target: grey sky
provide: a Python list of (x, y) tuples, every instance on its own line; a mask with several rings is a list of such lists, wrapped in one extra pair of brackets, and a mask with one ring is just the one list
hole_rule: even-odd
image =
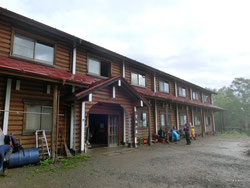
[(250, 26), (249, 22), (250, 14), (250, 1), (246, 0), (137, 0), (62, 0), (58, 1), (48, 0), (39, 1), (29, 0), (0, 0), (0, 6), (64, 31), (82, 38), (116, 52), (174, 75), (204, 87), (215, 88), (219, 88), (223, 86), (228, 86), (235, 77), (243, 77), (250, 78)]

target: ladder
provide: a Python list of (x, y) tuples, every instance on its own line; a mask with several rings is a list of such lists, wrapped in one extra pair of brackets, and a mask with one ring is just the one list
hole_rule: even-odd
[(40, 157), (42, 155), (43, 158), (45, 158), (45, 155), (49, 155), (47, 156), (50, 157), (50, 153), (47, 140), (45, 130), (36, 130), (35, 134), (36, 138), (36, 148), (40, 149), (39, 151), (40, 155), (39, 153)]

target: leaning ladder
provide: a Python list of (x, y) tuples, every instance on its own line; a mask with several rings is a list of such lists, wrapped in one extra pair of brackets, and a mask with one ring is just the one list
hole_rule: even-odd
[(44, 159), (45, 154), (46, 156), (47, 154), (49, 158), (50, 157), (50, 153), (47, 140), (45, 130), (36, 130), (35, 134), (36, 138), (36, 148), (39, 148), (37, 149), (41, 148), (41, 152), (40, 155), (42, 155)]

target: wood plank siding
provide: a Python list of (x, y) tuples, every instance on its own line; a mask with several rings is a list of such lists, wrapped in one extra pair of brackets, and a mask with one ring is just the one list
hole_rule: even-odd
[(8, 57), (10, 53), (11, 39), (12, 30), (11, 29), (11, 25), (0, 17), (0, 55), (7, 57)]
[[(7, 82), (5, 78), (4, 77), (0, 77), (0, 110), (4, 110), (5, 100), (6, 86), (6, 82)], [(3, 128), (3, 120), (4, 112), (2, 111), (0, 111), (0, 126), (2, 130)]]

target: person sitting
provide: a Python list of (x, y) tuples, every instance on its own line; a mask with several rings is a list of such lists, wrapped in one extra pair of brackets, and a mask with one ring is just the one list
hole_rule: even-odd
[(171, 138), (172, 142), (176, 142), (175, 143), (180, 140), (180, 135), (176, 132), (174, 128), (172, 129), (171, 130), (171, 136), (172, 134)]
[(158, 132), (158, 139), (162, 141), (162, 140), (166, 140), (166, 143), (168, 143), (167, 138), (166, 132), (164, 130), (163, 131), (161, 127), (160, 130)]

